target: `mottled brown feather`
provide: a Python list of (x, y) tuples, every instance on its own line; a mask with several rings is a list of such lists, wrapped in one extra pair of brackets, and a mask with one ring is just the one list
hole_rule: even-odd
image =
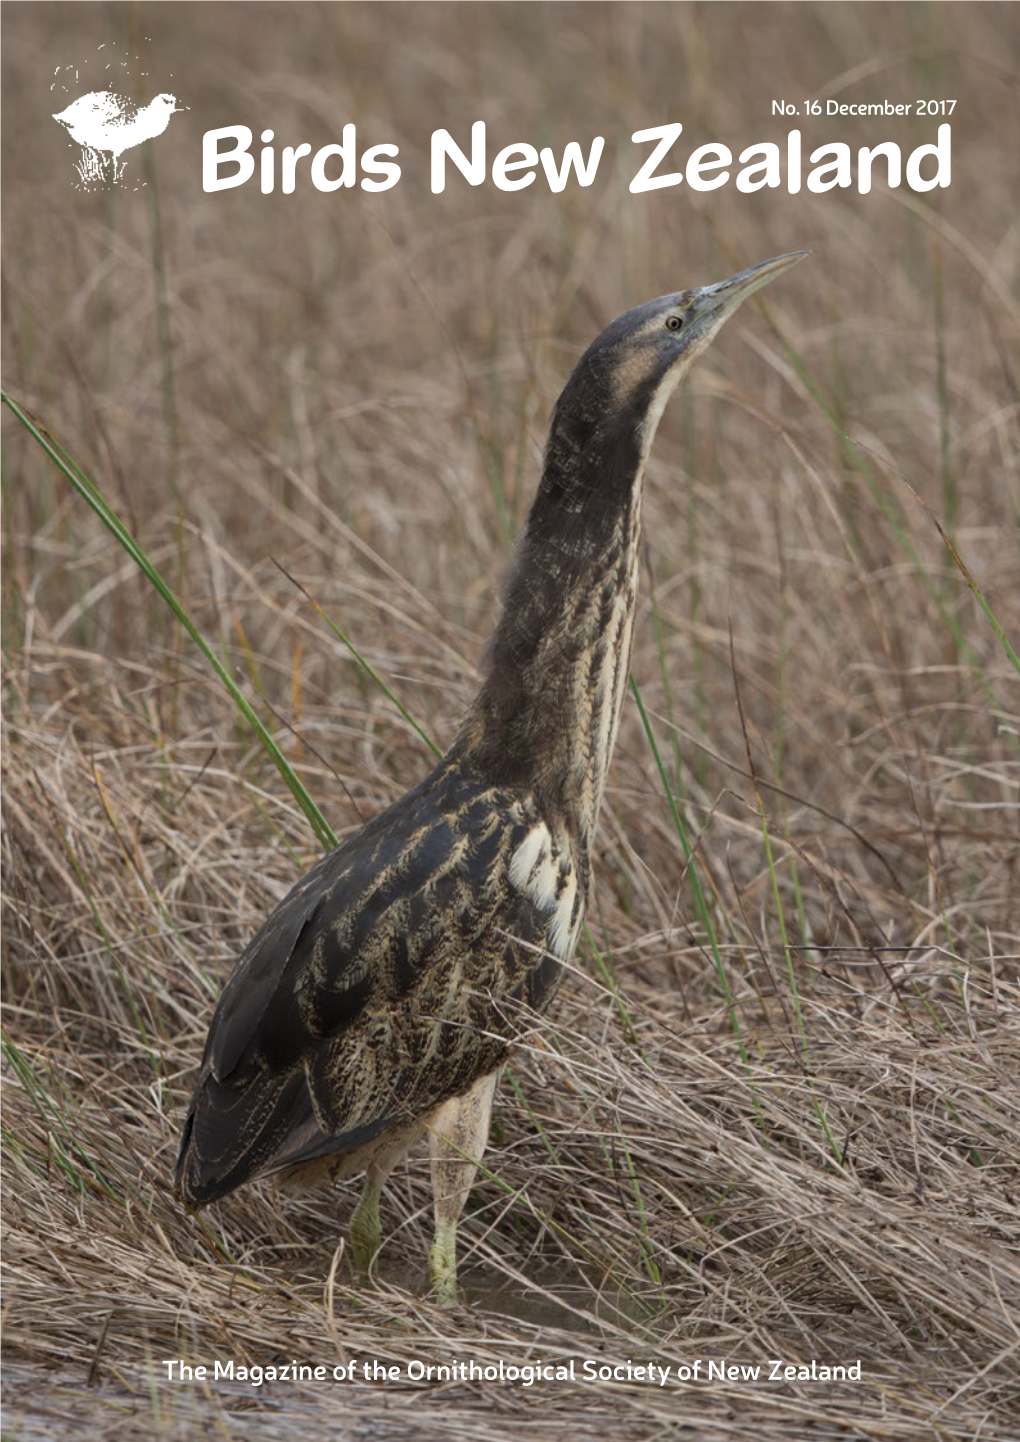
[[(244, 953), (216, 1008), (178, 1163), (176, 1190), (190, 1206), (205, 1205), (260, 1172), (350, 1150), (467, 1089), (477, 1076), (498, 1067), (520, 1022), (521, 1005), (547, 999), (553, 985), (552, 967), (543, 963), (544, 920), (536, 907), (505, 884), (511, 856), (535, 818), (525, 794), (491, 787), (464, 765), (462, 748), (448, 755), (422, 783), (318, 863), (282, 901)], [(298, 1151), (286, 1143), (299, 1133), (304, 1140)]]

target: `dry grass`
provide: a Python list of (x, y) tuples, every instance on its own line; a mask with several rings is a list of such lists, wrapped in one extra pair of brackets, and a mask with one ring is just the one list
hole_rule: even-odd
[[(906, 479), (944, 522), (1007, 634), (1017, 637), (1016, 194), (1016, 25), (1011, 7), (817, 7), (252, 7), (240, 26), (236, 7), (8, 7), (5, 11), (5, 386), (61, 439), (108, 494), (243, 683), (338, 833), (352, 829), (425, 771), (428, 748), (328, 631), (293, 577), (331, 614), (431, 736), (450, 739), (494, 610), (494, 582), (530, 497), (548, 409), (578, 347), (624, 305), (800, 245), (816, 252), (723, 335), (663, 424), (649, 482), (646, 569), (634, 673), (696, 854), (689, 867), (636, 705), (627, 708), (601, 828), (596, 909), (565, 996), (500, 1088), (492, 1146), (461, 1234), (471, 1308), (447, 1317), (424, 1294), (429, 1195), (421, 1157), (395, 1177), (379, 1287), (359, 1288), (338, 1245), (354, 1187), (293, 1200), (257, 1185), (190, 1221), (167, 1189), (184, 1104), (215, 994), (245, 938), (316, 852), (307, 824), (224, 696), (126, 559), (22, 429), (5, 417), (5, 1312), (8, 1436), (235, 1437), (669, 1437), (1006, 1437), (1020, 1430), (1018, 678)], [(856, 99), (955, 95), (953, 187), (936, 195), (626, 194), (626, 137), (638, 126), (682, 118), (687, 138), (741, 144), (786, 134), (769, 101), (828, 91)], [(563, 1384), (166, 1385), (159, 1361), (558, 1360), (863, 1362), (861, 1383)], [(92, 52), (108, 30), (142, 43), (192, 107), (154, 147), (147, 191), (80, 196), (60, 134), (21, 120), (44, 102), (53, 66)], [(406, 176), (390, 195), (202, 196), (196, 160), (200, 130), (239, 119), (322, 145), (353, 117), (368, 142), (397, 140)], [(486, 117), (496, 145), (607, 135), (606, 172), (589, 192), (427, 191), (428, 133)], [(818, 141), (929, 138), (846, 122), (813, 125)]]

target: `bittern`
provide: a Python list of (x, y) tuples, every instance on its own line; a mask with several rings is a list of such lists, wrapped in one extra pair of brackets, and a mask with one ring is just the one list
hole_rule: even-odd
[(359, 1268), (368, 1272), (380, 1244), (379, 1192), (399, 1157), (425, 1133), (430, 1142), (435, 1228), (429, 1259), (430, 1280), (444, 1304), (456, 1301), (456, 1228), (487, 1140), (495, 1084), (523, 1016), (547, 1007), (578, 939), (591, 884), (594, 835), (627, 682), (635, 607), (643, 475), (656, 428), (669, 395), (739, 304), (806, 254), (794, 251), (715, 284), (662, 296), (619, 315), (585, 351), (555, 406), (538, 489), (504, 589), (501, 615), (487, 652), (481, 685), (448, 752), (424, 780), (315, 864), (282, 901), (239, 959), (215, 1009), (177, 1163), (176, 1194), (192, 1209), (224, 1196), (258, 1173), (331, 1171), (334, 1176), (368, 1175), (349, 1227)]

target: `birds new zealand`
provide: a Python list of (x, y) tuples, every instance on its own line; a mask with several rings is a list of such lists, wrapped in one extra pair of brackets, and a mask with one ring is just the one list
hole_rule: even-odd
[(643, 475), (656, 428), (669, 395), (743, 300), (802, 258), (798, 251), (766, 261), (719, 283), (662, 296), (621, 314), (585, 351), (554, 408), (539, 488), (510, 570), (478, 691), (448, 752), (421, 782), (314, 865), (279, 905), (244, 951), (216, 1006), (178, 1158), (175, 1190), (192, 1209), (222, 1197), (259, 1173), (330, 1170), (338, 1178), (366, 1172), (365, 1187), (350, 1224), (351, 1246), (361, 1270), (369, 1270), (380, 1242), (379, 1191), (396, 1162), (419, 1137), (429, 1136), (435, 1221), (428, 1271), (439, 1300), (450, 1305), (457, 1297), (455, 1231), (486, 1142), (496, 1081), (514, 1038), (550, 1001), (578, 939), (589, 895), (596, 826), (628, 677), (637, 584)]
[(140, 107), (126, 97), (109, 90), (93, 92), (80, 97), (53, 118), (66, 128), (74, 141), (83, 147), (85, 154), (84, 167), (97, 177), (100, 172), (97, 162), (91, 158), (99, 151), (112, 154), (115, 179), (119, 174), (121, 154), (126, 150), (163, 133), (167, 128), (170, 116), (178, 110), (175, 96), (168, 93), (158, 94), (146, 107)]

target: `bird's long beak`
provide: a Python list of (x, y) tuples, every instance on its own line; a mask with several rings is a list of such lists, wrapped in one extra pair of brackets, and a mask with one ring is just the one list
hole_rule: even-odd
[(704, 306), (704, 310), (720, 322), (727, 317), (749, 296), (789, 269), (810, 253), (804, 249), (772, 258), (742, 271), (726, 280), (700, 288), (697, 297), (697, 307), (700, 312)]

